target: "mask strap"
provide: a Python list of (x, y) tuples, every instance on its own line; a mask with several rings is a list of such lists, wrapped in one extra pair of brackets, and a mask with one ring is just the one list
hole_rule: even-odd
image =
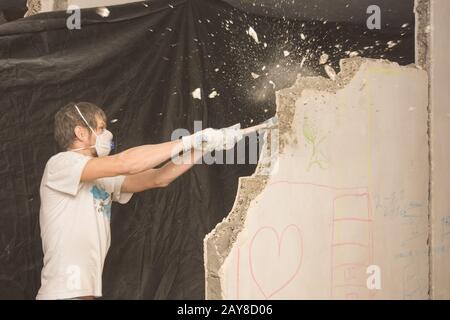
[(91, 127), (80, 111), (77, 105), (75, 103), (75, 107), (77, 111), (83, 120), (89, 128), (94, 134), (96, 137), (97, 135), (93, 129)]
[[(97, 135), (93, 129), (91, 127), (80, 111), (77, 105), (75, 103), (75, 107), (77, 111), (83, 120), (92, 132), (97, 136)], [(90, 147), (85, 147), (74, 149), (70, 149), (70, 151), (77, 151), (91, 148), (95, 148), (95, 146), (88, 146)]]
[(95, 148), (95, 146), (88, 146), (90, 147), (85, 147), (74, 149), (68, 149), (71, 151), (77, 151), (91, 148)]

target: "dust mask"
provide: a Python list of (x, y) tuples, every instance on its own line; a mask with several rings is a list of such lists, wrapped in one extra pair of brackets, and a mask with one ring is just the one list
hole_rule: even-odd
[(106, 128), (101, 134), (97, 135), (96, 133), (89, 124), (82, 114), (76, 104), (75, 107), (77, 111), (80, 115), (83, 120), (96, 137), (96, 141), (94, 146), (87, 147), (75, 149), (72, 149), (72, 151), (82, 150), (84, 149), (91, 148), (95, 148), (96, 151), (98, 156), (100, 157), (109, 155), (110, 152), (113, 147), (113, 134), (109, 131)]

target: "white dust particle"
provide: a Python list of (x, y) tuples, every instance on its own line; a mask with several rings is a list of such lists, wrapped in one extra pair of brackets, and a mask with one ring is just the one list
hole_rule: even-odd
[(286, 50), (285, 49), (283, 53), (285, 57), (289, 56), (290, 54), (290, 52)]
[(258, 36), (255, 30), (251, 27), (249, 27), (249, 30), (247, 32), (249, 35), (250, 36), (255, 40), (255, 42), (259, 44), (260, 43), (258, 39)]
[(306, 60), (306, 57), (303, 57), (302, 61), (301, 62), (300, 66), (302, 69)]
[(323, 65), (327, 63), (329, 58), (329, 55), (325, 53), (323, 53), (320, 58), (319, 63), (321, 65)]
[(217, 72), (219, 71), (219, 68), (215, 68), (214, 71)]
[(263, 44), (266, 49), (268, 45), (267, 44), (267, 43), (265, 43)]
[(201, 88), (199, 88), (195, 89), (192, 93), (192, 95), (194, 99), (198, 99), (201, 100)]
[(324, 68), (326, 73), (329, 77), (330, 79), (334, 81), (336, 78), (336, 73), (334, 69), (329, 65), (325, 65)]
[(115, 123), (119, 120), (117, 119), (113, 119), (109, 122), (111, 123)]
[(271, 80), (269, 80), (269, 82), (273, 87), (274, 90), (276, 86), (275, 83)]
[(394, 41), (389, 41), (388, 43), (387, 41), (388, 48), (392, 48), (396, 46), (398, 43)]
[(260, 77), (261, 76), (257, 74), (252, 72), (251, 74), (254, 79), (256, 79)]
[(358, 51), (354, 51), (349, 53), (349, 57), (352, 58), (358, 56), (359, 56), (359, 52)]
[(146, 7), (148, 7), (148, 4), (146, 3), (142, 4)]
[(96, 13), (102, 17), (104, 17), (104, 18), (109, 16), (110, 12), (106, 7), (100, 7), (96, 9)]
[(400, 27), (405, 28), (409, 26), (409, 23), (406, 23), (404, 24)]
[(215, 98), (217, 95), (218, 97), (218, 95), (217, 91), (212, 91), (209, 95), (208, 97), (211, 99)]
[(300, 35), (302, 40), (305, 40), (306, 38), (306, 37), (302, 32)]
[(263, 66), (262, 69), (263, 72), (266, 68), (266, 66)]
[(173, 5), (169, 4), (168, 5), (169, 7), (173, 9), (175, 7)]

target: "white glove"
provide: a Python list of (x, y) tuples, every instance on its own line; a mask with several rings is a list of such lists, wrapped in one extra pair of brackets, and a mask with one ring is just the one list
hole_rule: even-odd
[(240, 129), (241, 128), (241, 124), (239, 122), (238, 124), (231, 126), (230, 127), (221, 129), (221, 130), (223, 134), (223, 143), (214, 149), (217, 151), (226, 150), (232, 149), (238, 141), (239, 142), (243, 137), (243, 136)]
[(210, 152), (214, 150), (219, 151), (223, 150), (227, 150), (233, 148), (236, 143), (242, 139), (242, 134), (240, 128), (240, 123), (230, 127), (216, 130), (213, 129), (205, 133), (206, 137), (204, 144), (204, 146), (207, 152)]
[(184, 152), (188, 151), (193, 148), (197, 150), (202, 150), (204, 147), (204, 145), (208, 138), (208, 134), (211, 135), (211, 132), (215, 130), (211, 128), (208, 128), (201, 131), (199, 131), (191, 135), (182, 137), (181, 139), (183, 147)]

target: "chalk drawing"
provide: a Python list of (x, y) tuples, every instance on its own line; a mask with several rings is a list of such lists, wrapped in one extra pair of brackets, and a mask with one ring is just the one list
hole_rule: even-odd
[[(373, 256), (373, 228), (370, 198), (369, 193), (355, 193), (336, 196), (333, 201), (333, 205), (331, 247), (331, 290), (330, 297), (336, 299), (367, 299), (371, 298), (369, 290), (366, 285), (366, 271), (368, 266), (372, 264)], [(349, 235), (348, 230), (354, 231)], [(335, 250), (339, 247), (339, 251)], [(354, 288), (358, 288), (357, 292)]]
[(313, 165), (317, 165), (321, 169), (327, 169), (327, 161), (326, 157), (321, 149), (320, 151), (320, 146), (325, 139), (325, 137), (318, 138), (318, 131), (317, 127), (312, 124), (306, 117), (303, 124), (303, 135), (306, 141), (311, 148), (311, 154), (309, 162), (307, 169), (309, 171)]
[[(366, 271), (368, 266), (373, 264), (373, 225), (371, 201), (367, 186), (342, 188), (307, 182), (298, 182), (283, 180), (269, 182), (268, 187), (281, 184), (305, 186), (327, 190), (331, 192), (330, 204), (331, 230), (332, 234), (330, 242), (330, 297), (341, 299), (373, 299), (375, 294), (368, 289), (366, 284), (367, 276)], [(258, 229), (252, 236), (248, 248), (248, 253), (249, 272), (252, 280), (264, 298), (268, 300), (290, 285), (299, 275), (302, 263), (304, 247), (301, 226), (294, 224), (290, 224), (280, 233), (272, 226), (265, 226)], [(286, 278), (281, 280), (279, 284), (269, 290), (265, 281), (255, 270), (259, 267), (254, 264), (254, 247), (264, 233), (266, 241), (269, 233), (277, 246), (279, 252), (268, 252), (267, 263), (279, 264), (281, 255), (283, 251), (283, 241), (288, 230), (290, 237), (297, 237), (299, 245), (298, 251), (291, 254), (291, 258), (295, 258), (295, 270), (286, 270)], [(244, 248), (242, 244), (237, 250), (236, 265), (236, 298), (241, 299), (240, 290), (241, 272), (248, 269), (241, 270), (242, 261), (241, 255)], [(349, 235), (346, 241), (342, 241), (337, 238), (338, 233), (347, 232), (347, 229), (356, 230), (358, 234), (363, 236), (364, 242), (360, 239), (354, 240)], [(354, 256), (358, 259), (350, 261), (341, 258), (337, 259), (343, 252), (346, 257), (350, 252), (350, 256)], [(352, 206), (346, 209), (347, 204)], [(273, 278), (269, 282), (273, 284)]]
[[(250, 242), (249, 251), (249, 263), (251, 275), (255, 283), (265, 298), (268, 299), (285, 288), (295, 279), (299, 272), (302, 264), (303, 250), (303, 243), (301, 229), (296, 225), (288, 225), (281, 233), (281, 235), (277, 232), (275, 228), (268, 226), (260, 228), (255, 234)], [(282, 280), (275, 289), (268, 289), (264, 287), (264, 279), (258, 277), (255, 271), (255, 266), (253, 260), (253, 247), (260, 237), (261, 234), (269, 232), (274, 238), (278, 247), (278, 251), (274, 256), (273, 252), (269, 257), (270, 252), (266, 252), (268, 261), (269, 261), (274, 265), (278, 264), (282, 266), (281, 255), (282, 251), (283, 241), (290, 230), (292, 230), (291, 236), (295, 236), (299, 246), (297, 254), (296, 256), (293, 252), (285, 256), (290, 259), (295, 258), (297, 259), (295, 263), (296, 265), (295, 269), (290, 274), (286, 273), (286, 279)], [(280, 277), (280, 274), (276, 275)]]

